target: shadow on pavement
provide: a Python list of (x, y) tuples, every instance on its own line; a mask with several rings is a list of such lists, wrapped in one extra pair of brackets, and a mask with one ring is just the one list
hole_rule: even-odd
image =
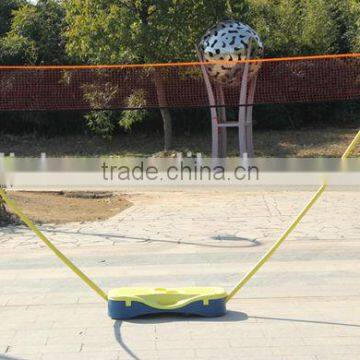
[(220, 248), (239, 248), (252, 247), (261, 245), (261, 242), (255, 239), (251, 239), (233, 236), (228, 236), (222, 237), (212, 237), (212, 239), (219, 241), (242, 241), (246, 242), (246, 244), (241, 246), (237, 245), (226, 245), (208, 244), (204, 244), (196, 242), (181, 241), (181, 240), (177, 241), (177, 240), (173, 241), (169, 240), (153, 239), (148, 239), (144, 241), (147, 242), (151, 242), (170, 243), (177, 244), (192, 245), (201, 247)]
[[(183, 316), (176, 314), (161, 314), (144, 316), (136, 319), (127, 320), (129, 321), (127, 322), (139, 324), (143, 323), (152, 324), (157, 324), (171, 322), (190, 322), (194, 321), (201, 322), (230, 322), (243, 321), (249, 319), (246, 313), (239, 312), (233, 311), (227, 311), (226, 315), (219, 317), (209, 317)], [(130, 357), (135, 360), (140, 360), (138, 356), (126, 345), (122, 338), (121, 331), (121, 327), (122, 321), (116, 320), (113, 325), (114, 331), (114, 335), (116, 339), (119, 344)]]
[(18, 358), (7, 356), (3, 354), (0, 354), (0, 360), (20, 360), (20, 358)]
[(246, 313), (239, 312), (235, 311), (228, 311), (224, 316), (216, 317), (210, 317), (192, 316), (194, 315), (189, 316), (178, 314), (157, 314), (145, 315), (141, 317), (128, 320), (128, 322), (133, 323), (139, 324), (146, 323), (156, 324), (172, 322), (202, 322), (206, 323), (207, 322), (230, 322), (243, 321), (249, 319)]
[(355, 327), (359, 327), (360, 329), (360, 325), (358, 324), (341, 323), (337, 322), (332, 322), (316, 320), (295, 319), (289, 318), (284, 318), (268, 317), (252, 316), (247, 317), (253, 319), (272, 320), (281, 321), (296, 322), (305, 323), (316, 324), (329, 325), (342, 326)]
[[(147, 243), (155, 242), (175, 244), (190, 245), (202, 247), (219, 248), (239, 248), (252, 247), (261, 245), (261, 242), (255, 239), (251, 239), (232, 235), (220, 235), (211, 237), (212, 240), (223, 241), (234, 241), (239, 242), (241, 241), (245, 243), (241, 245), (227, 245), (209, 244), (205, 244), (197, 242), (193, 242), (178, 240), (154, 239), (150, 238), (130, 236), (120, 235), (116, 234), (102, 233), (92, 233), (77, 231), (56, 230), (52, 229), (41, 228), (41, 231), (51, 233), (58, 233), (89, 236), (110, 238), (117, 239), (125, 239), (136, 240)], [(12, 233), (16, 233), (16, 227), (12, 227)], [(28, 229), (24, 226), (18, 226), (17, 228), (22, 229)]]
[(121, 327), (122, 321), (116, 320), (118, 321), (115, 321), (113, 326), (114, 330), (114, 335), (117, 341), (120, 345), (131, 358), (135, 360), (140, 360), (137, 356), (125, 343), (122, 338), (121, 331)]

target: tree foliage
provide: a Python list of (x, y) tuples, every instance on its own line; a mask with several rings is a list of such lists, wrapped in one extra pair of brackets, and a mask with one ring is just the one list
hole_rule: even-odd
[(351, 45), (352, 50), (355, 51), (360, 52), (360, 2), (357, 0), (350, 0), (349, 7), (349, 18), (348, 16), (349, 22), (349, 27), (348, 36), (349, 40), (348, 40)]
[(13, 11), (18, 9), (27, 2), (24, 1), (26, 0), (1, 0), (0, 5), (0, 36), (4, 35), (6, 33), (10, 30), (13, 15)]
[(351, 51), (351, 45), (352, 29), (354, 22), (351, 14), (350, 5), (351, 0), (249, 0), (249, 12), (248, 19), (251, 24), (259, 33), (265, 43), (266, 56), (283, 56), (317, 54), (346, 52)]
[[(67, 48), (70, 54), (77, 56), (82, 60), (95, 63), (148, 62), (164, 62), (194, 59), (194, 45), (207, 28), (227, 15), (227, 7), (226, 2), (218, 0), (125, 0), (89, 0), (85, 2), (81, 0), (68, 0), (65, 4), (67, 12), (66, 18), (69, 26), (66, 34), (67, 38)], [(244, 1), (238, 1), (241, 5)]]
[(67, 62), (67, 57), (65, 53), (65, 45), (63, 37), (65, 14), (62, 4), (55, 0), (40, 0), (35, 4), (27, 3), (12, 12), (13, 17), (10, 29), (3, 38), (1, 45), (3, 62), (10, 63), (25, 64), (59, 64)]

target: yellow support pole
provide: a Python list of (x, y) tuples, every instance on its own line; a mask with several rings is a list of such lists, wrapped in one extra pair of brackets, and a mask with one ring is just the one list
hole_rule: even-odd
[(38, 228), (34, 223), (17, 208), (13, 201), (11, 201), (5, 193), (3, 189), (0, 188), (0, 195), (11, 211), (17, 215), (37, 236), (41, 240), (42, 240), (49, 249), (68, 267), (79, 277), (91, 288), (100, 296), (105, 300), (108, 300), (107, 296), (104, 291), (89, 278), (79, 269), (59, 250), (53, 245), (50, 241)]
[[(312, 207), (326, 189), (327, 185), (325, 182), (317, 191), (312, 198), (304, 208), (298, 215), (294, 221), (269, 250), (265, 254), (258, 262), (242, 279), (230, 292), (226, 298), (226, 302), (233, 298), (238, 291), (250, 280), (271, 257), (284, 241), (292, 232), (300, 222), (306, 214)], [(360, 141), (360, 130), (353, 140), (344, 153), (341, 159), (344, 160), (348, 158), (351, 154)]]
[(342, 156), (342, 160), (344, 160), (351, 156), (352, 153), (357, 145), (359, 144), (360, 140), (360, 131), (359, 131), (350, 144)]
[(259, 261), (245, 276), (238, 285), (236, 285), (233, 289), (228, 295), (226, 301), (228, 301), (249, 281), (257, 272), (269, 259), (300, 222), (302, 219), (311, 208), (327, 187), (327, 184), (323, 184), (318, 190), (313, 197), (300, 213), (295, 220), (283, 234), (276, 242)]

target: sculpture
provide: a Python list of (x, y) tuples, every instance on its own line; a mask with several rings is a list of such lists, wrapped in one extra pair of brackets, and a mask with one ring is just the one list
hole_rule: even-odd
[[(263, 45), (257, 33), (250, 27), (238, 21), (228, 20), (219, 23), (209, 29), (201, 39), (198, 45), (198, 50), (209, 98), (213, 128), (213, 141), (212, 154), (213, 158), (226, 156), (226, 128), (233, 126), (239, 128), (239, 140), (240, 156), (246, 154), (253, 157), (252, 126), (252, 110), (257, 74), (261, 66), (260, 62), (238, 62), (247, 59), (261, 58), (263, 51)], [(239, 113), (238, 122), (226, 122), (226, 114), (224, 92), (224, 88), (229, 86), (240, 86)], [(223, 61), (227, 63), (220, 63)]]

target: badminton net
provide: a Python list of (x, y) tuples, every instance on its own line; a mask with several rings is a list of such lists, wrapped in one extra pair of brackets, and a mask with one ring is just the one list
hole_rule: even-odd
[(198, 107), (209, 107), (209, 101), (201, 66), (208, 68), (212, 66), (229, 67), (238, 66), (237, 79), (232, 86), (223, 85), (211, 77), (211, 83), (215, 90), (221, 86), (225, 95), (221, 103), (217, 99), (215, 106), (234, 106), (250, 104), (239, 104), (240, 88), (244, 66), (247, 61), (250, 67), (255, 66), (258, 70), (257, 86), (253, 104), (279, 104), (355, 100), (360, 99), (360, 54), (343, 54), (305, 57), (249, 60), (239, 62), (203, 63), (178, 63), (135, 65), (69, 66), (0, 66), (0, 111), (77, 110), (140, 109), (166, 107), (173, 108)]

